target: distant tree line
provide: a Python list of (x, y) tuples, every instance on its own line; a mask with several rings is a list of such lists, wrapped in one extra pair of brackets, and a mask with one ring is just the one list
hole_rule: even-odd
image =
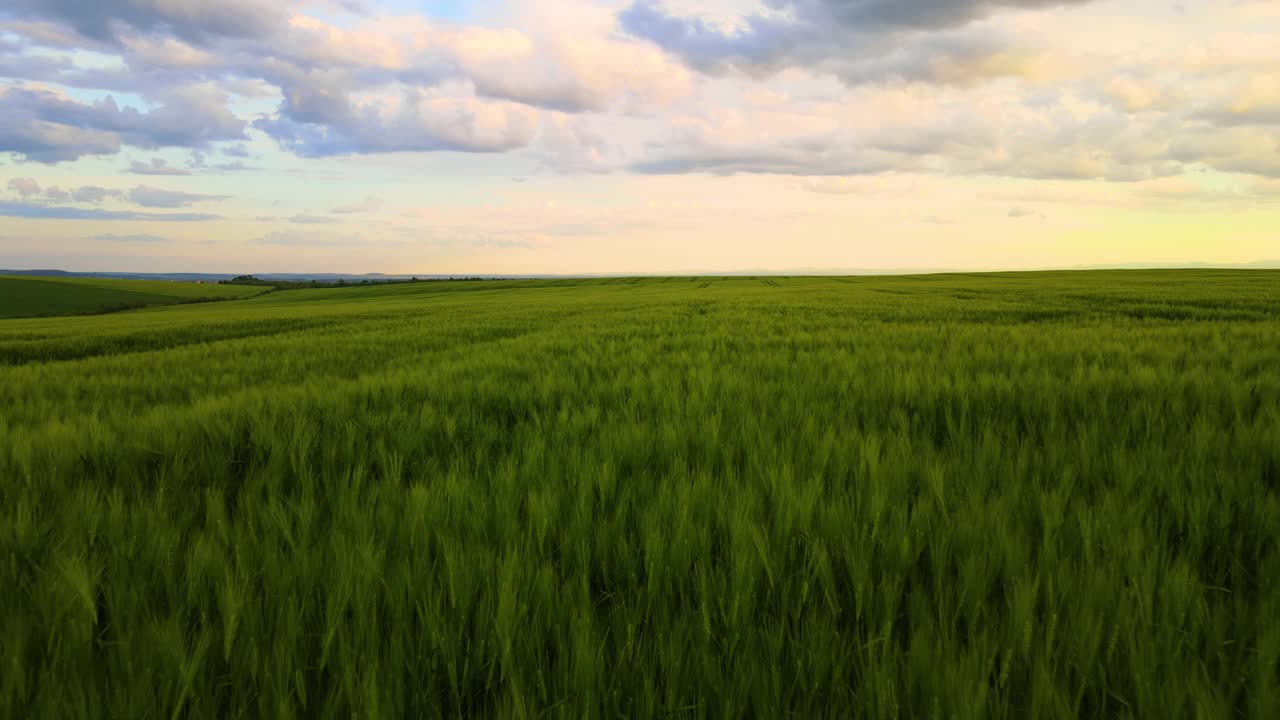
[(280, 290), (339, 287), (358, 287), (429, 282), (464, 282), (479, 281), (487, 279), (480, 276), (456, 278), (435, 278), (421, 279), (415, 276), (409, 279), (398, 278), (382, 280), (364, 279), (348, 281), (344, 278), (330, 281), (314, 280), (296, 281), (273, 279), (264, 279), (251, 275), (242, 275), (231, 279), (218, 282), (224, 285), (243, 285), (269, 287)]

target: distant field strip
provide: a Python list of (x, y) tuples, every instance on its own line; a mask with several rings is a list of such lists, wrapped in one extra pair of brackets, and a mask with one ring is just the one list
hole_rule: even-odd
[(0, 318), (12, 318), (96, 314), (143, 307), (248, 297), (261, 294), (266, 288), (256, 287), (171, 282), (68, 278), (33, 278), (0, 276)]
[(106, 316), (0, 320), (0, 717), (903, 717), (1280, 717), (1280, 297), (1280, 272), (1129, 271), (848, 278), (650, 278), (448, 282), (281, 291), (231, 302), (162, 307)]

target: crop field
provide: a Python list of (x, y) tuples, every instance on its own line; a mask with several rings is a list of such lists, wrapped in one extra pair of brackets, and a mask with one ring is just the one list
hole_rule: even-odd
[(0, 319), (70, 315), (96, 314), (143, 307), (240, 298), (261, 294), (266, 288), (259, 287), (153, 281), (149, 280), (121, 280), (85, 278), (0, 276)]
[(679, 278), (450, 282), (276, 292), (244, 300), (86, 317), (4, 320), (0, 334), (0, 718), (468, 717), (1280, 718), (1280, 271), (1120, 271), (850, 278)]

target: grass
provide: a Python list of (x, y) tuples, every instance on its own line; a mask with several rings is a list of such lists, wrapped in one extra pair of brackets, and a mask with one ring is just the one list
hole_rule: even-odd
[(91, 278), (36, 278), (5, 276), (0, 278), (0, 319), (96, 314), (100, 314), (144, 307), (240, 298), (261, 294), (265, 289), (254, 287), (152, 281), (115, 280)]
[(901, 278), (697, 278), (453, 283), (279, 292), (239, 302), (152, 309), (102, 317), (4, 321), (0, 334), (0, 713), (8, 717), (1078, 717), (1280, 717), (1280, 273), (1195, 271), (930, 276)]

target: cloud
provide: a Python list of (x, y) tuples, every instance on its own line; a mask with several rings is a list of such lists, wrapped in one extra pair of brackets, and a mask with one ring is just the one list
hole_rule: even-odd
[(120, 235), (108, 233), (104, 233), (87, 238), (94, 241), (112, 242), (135, 243), (167, 243), (171, 242), (168, 238), (152, 235), (144, 234)]
[(0, 57), (4, 56), (20, 54), (24, 49), (24, 43), (17, 40), (2, 36), (0, 36)]
[(1280, 179), (1274, 179), (1266, 178), (1256, 180), (1248, 184), (1245, 190), (1246, 194), (1254, 199), (1262, 201), (1280, 201)]
[(1234, 83), (1232, 87), (1214, 100), (1212, 104), (1196, 113), (1198, 119), (1208, 120), (1219, 126), (1228, 127), (1247, 125), (1280, 125), (1280, 75), (1273, 72), (1251, 74), (1247, 77)]
[[(109, 199), (125, 200), (126, 194), (121, 191), (95, 186), (85, 186), (73, 188), (67, 190), (57, 186), (49, 186), (43, 190), (43, 194), (46, 199), (56, 202), (67, 202), (72, 201), (80, 203), (97, 204)], [(40, 184), (33, 178), (17, 178), (10, 181), (8, 187), (11, 191), (15, 191), (26, 199), (41, 194)]]
[(11, 191), (21, 195), (24, 199), (41, 193), (41, 187), (35, 179), (27, 177), (13, 178), (8, 183), (7, 188)]
[(669, 60), (660, 52), (647, 44), (586, 36), (537, 40), (517, 31), (470, 28), (459, 33), (453, 40), (453, 55), (458, 66), (474, 84), (478, 95), (570, 112), (607, 109), (618, 101), (628, 99), (641, 104), (666, 105), (692, 92), (692, 79), (686, 68)]
[(865, 54), (841, 53), (816, 60), (810, 65), (814, 71), (828, 72), (849, 84), (885, 84), (918, 82), (939, 85), (970, 86), (1000, 78), (1011, 77), (1034, 81), (1045, 81), (1074, 73), (1072, 61), (1061, 53), (1048, 50), (1031, 39), (1019, 37), (1007, 31), (984, 25), (916, 35), (888, 42), (871, 42)]
[(221, 219), (220, 215), (188, 213), (155, 213), (128, 211), (110, 211), (100, 209), (37, 205), (22, 203), (0, 202), (0, 216), (27, 219), (76, 220), (113, 221), (201, 222)]
[(699, 17), (685, 17), (671, 13), (663, 4), (650, 0), (639, 0), (618, 14), (621, 27), (631, 35), (649, 40), (703, 71), (742, 70), (750, 72), (774, 72), (787, 67), (820, 67), (832, 63), (856, 66), (858, 61), (900, 54), (889, 65), (896, 66), (895, 74), (941, 81), (968, 77), (962, 71), (966, 66), (987, 73), (1004, 74), (991, 63), (1008, 65), (1018, 59), (1001, 56), (1000, 48), (1012, 41), (1007, 38), (971, 39), (964, 43), (953, 40), (949, 51), (930, 53), (927, 42), (911, 57), (902, 56), (902, 46), (928, 34), (960, 29), (1003, 10), (1034, 10), (1067, 5), (1083, 5), (1093, 0), (928, 0), (920, 3), (897, 0), (765, 0), (770, 12), (747, 15), (729, 29)]
[(910, 2), (899, 0), (766, 0), (770, 6), (793, 13), (802, 23), (807, 22), (812, 25), (824, 23), (863, 30), (934, 30), (963, 25), (988, 16), (1000, 10), (1037, 9), (1084, 3), (1092, 0), (929, 0)]
[(408, 88), (400, 98), (357, 102), (334, 102), (300, 108), (288, 99), (278, 115), (255, 122), (255, 127), (271, 136), (286, 149), (305, 157), (320, 157), (368, 153), (453, 151), (477, 153), (503, 152), (527, 146), (536, 136), (538, 125), (536, 112), (519, 104), (473, 98), (432, 95)]
[(1163, 209), (1214, 206), (1228, 208), (1248, 209), (1280, 200), (1280, 180), (1236, 174), (1211, 176), (1205, 173), (1199, 172), (1133, 183), (1128, 195), (1145, 205), (1157, 205)]
[(131, 202), (144, 207), (153, 208), (181, 208), (203, 203), (223, 201), (230, 196), (196, 194), (167, 190), (146, 186), (139, 186), (128, 192), (127, 197)]
[[(0, 151), (48, 164), (136, 149), (182, 148), (191, 159), (174, 167), (156, 159), (129, 163), (129, 173), (156, 176), (249, 170), (249, 127), (264, 133), (285, 151), (309, 158), (386, 153), (513, 153), (558, 172), (773, 173), (817, 178), (902, 173), (1137, 181), (1174, 175), (1188, 165), (1275, 177), (1280, 168), (1274, 128), (1280, 123), (1280, 87), (1275, 84), (1273, 34), (1261, 29), (1187, 37), (1131, 19), (1098, 29), (1096, 43), (1073, 42), (1096, 18), (1080, 13), (1037, 14), (1033, 11), (1084, 7), (1091, 0), (743, 0), (722, 3), (642, 0), (623, 8), (584, 2), (542, 6), (497, 28), (437, 22), (421, 14), (391, 17), (377, 4), (191, 0), (12, 0), (1, 8), (0, 73), (12, 69), (19, 81), (0, 88)], [(760, 8), (719, 19), (697, 13), (714, 6)], [(353, 203), (328, 212), (343, 216), (377, 209)], [(1145, 31), (1139, 53), (1130, 26)], [(47, 200), (68, 202), (60, 188)]]
[(227, 108), (228, 97), (214, 86), (204, 85), (163, 92), (155, 109), (144, 112), (131, 107), (120, 107), (111, 96), (92, 103), (81, 102), (61, 93), (34, 87), (0, 87), (0, 152), (12, 152), (34, 161), (53, 163), (74, 160), (87, 155), (115, 154), (125, 144), (148, 149), (167, 147), (205, 147), (214, 142), (244, 139), (245, 124)]
[(1019, 186), (1017, 190), (979, 193), (978, 198), (985, 201), (1041, 204), (1050, 204), (1065, 208), (1074, 207), (1139, 208), (1156, 207), (1163, 211), (1178, 208), (1204, 208), (1208, 207), (1250, 209), (1280, 201), (1280, 180), (1241, 174), (1217, 174), (1189, 171), (1183, 174), (1137, 181), (1119, 188), (1101, 184), (1082, 184), (1071, 181), (1043, 181), (1030, 185)]
[(297, 215), (289, 218), (289, 222), (296, 224), (312, 225), (325, 224), (333, 224), (343, 222), (336, 218), (326, 216), (306, 215)]
[[(458, 26), (417, 16), (387, 17), (352, 2), (326, 3), (323, 20), (300, 13), (317, 2), (240, 0), (102, 0), (15, 0), (0, 11), (16, 35), (12, 58), (24, 64), (12, 76), (78, 88), (129, 93), (143, 97), (151, 106), (147, 112), (119, 106), (111, 98), (87, 105), (43, 87), (19, 86), (0, 102), (0, 152), (10, 150), (28, 159), (56, 162), (119, 152), (122, 146), (206, 148), (213, 143), (242, 142), (245, 123), (228, 110), (228, 92), (256, 98), (283, 97), (277, 112), (257, 123), (285, 149), (306, 157), (393, 152), (507, 152), (533, 143), (541, 112), (636, 111), (667, 106), (693, 92), (693, 78), (688, 69), (651, 44), (622, 36), (606, 28), (569, 37), (554, 26), (543, 32)], [(26, 43), (71, 51), (86, 49), (117, 57), (117, 64), (86, 63), (74, 55), (58, 56), (55, 64), (36, 67), (42, 56), (25, 52)], [(231, 158), (248, 154), (243, 145), (230, 146)], [(228, 162), (221, 169), (241, 169)]]
[(57, 186), (53, 186), (45, 189), (45, 197), (55, 202), (69, 202), (72, 198), (71, 193)]
[(272, 61), (259, 64), (259, 71), (289, 99), (294, 120), (304, 120), (341, 110), (356, 90), (397, 85), (424, 89), (452, 84), (469, 86), (478, 97), (571, 112), (608, 109), (618, 103), (663, 105), (690, 93), (692, 78), (686, 69), (649, 44), (607, 33), (579, 33), (570, 38), (561, 32), (533, 33), (514, 28), (458, 27), (412, 18), (386, 18), (342, 27), (303, 16), (294, 16), (287, 32), (273, 39), (272, 47), (254, 50)]
[(1239, 126), (1222, 129), (1203, 129), (1199, 132), (1188, 133), (1176, 137), (1170, 142), (1169, 153), (1172, 158), (1187, 164), (1200, 164), (1220, 171), (1242, 173), (1280, 179), (1280, 134), (1266, 127)]
[(167, 161), (161, 158), (154, 158), (149, 162), (133, 161), (129, 172), (134, 174), (156, 176), (186, 176), (191, 175), (191, 171), (187, 169), (168, 165)]
[(253, 244), (269, 245), (313, 247), (346, 246), (359, 245), (362, 241), (359, 236), (327, 233), (319, 233), (292, 231), (276, 231), (249, 241)]
[(593, 172), (614, 169), (620, 160), (619, 153), (622, 145), (619, 138), (611, 138), (597, 128), (587, 118), (559, 113), (543, 115), (539, 136), (539, 149), (547, 165), (565, 171)]
[(663, 175), (691, 173), (706, 173), (718, 175), (732, 175), (742, 173), (760, 173), (802, 176), (853, 175), (870, 175), (909, 168), (907, 163), (883, 153), (850, 151), (824, 152), (815, 148), (792, 148), (777, 146), (755, 151), (748, 149), (733, 150), (695, 149), (683, 154), (673, 154), (667, 157), (639, 161), (629, 166), (630, 170), (640, 174)]
[(193, 168), (209, 173), (247, 172), (261, 170), (261, 167), (249, 165), (241, 161), (232, 161), (234, 162), (199, 164), (192, 164)]
[(380, 198), (371, 196), (366, 198), (363, 202), (352, 205), (336, 207), (330, 211), (334, 214), (344, 215), (370, 213), (378, 211), (383, 207), (384, 201)]
[[(874, 175), (893, 172), (966, 176), (983, 175), (1035, 179), (1097, 179), (1133, 181), (1179, 173), (1188, 160), (1174, 154), (1172, 142), (1188, 133), (1178, 117), (1157, 114), (1133, 117), (1098, 99), (1050, 89), (1032, 92), (1011, 84), (984, 89), (978, 102), (969, 88), (884, 87), (870, 86), (843, 90), (838, 102), (794, 102), (782, 108), (719, 108), (667, 119), (665, 130), (648, 137), (642, 153), (626, 155), (619, 164), (630, 171), (652, 174), (705, 173), (769, 173), (811, 177)], [(1270, 147), (1260, 137), (1254, 147)]]
[(69, 58), (27, 53), (19, 51), (11, 54), (4, 52), (4, 48), (0, 45), (0, 77), (13, 78), (20, 78), (31, 81), (45, 81), (54, 80), (75, 70), (74, 64)]
[(0, 152), (13, 152), (28, 160), (49, 163), (71, 161), (87, 155), (106, 155), (118, 152), (121, 144), (120, 136), (116, 133), (52, 121), (37, 105), (38, 93), (0, 87)]
[[(185, 169), (189, 175), (197, 171), (204, 173), (217, 173), (251, 171), (261, 170), (261, 168), (247, 164), (242, 160), (236, 160), (225, 162), (209, 162), (206, 152), (196, 150), (192, 150)], [(232, 157), (240, 157), (239, 155), (229, 154), (226, 148), (221, 148), (222, 155), (228, 155)]]
[(803, 184), (804, 189), (816, 193), (826, 195), (864, 195), (885, 191), (885, 184), (874, 178), (823, 177), (809, 180)]
[[(44, 191), (45, 198), (57, 202), (73, 201), (88, 204), (98, 204), (108, 199), (125, 200), (147, 208), (178, 208), (187, 207), (195, 204), (225, 200), (229, 196), (217, 195), (195, 194), (146, 186), (138, 186), (127, 192), (94, 186), (84, 186), (67, 190), (54, 186)], [(41, 194), (41, 188), (38, 182), (31, 178), (17, 178), (9, 182), (9, 189), (21, 195), (26, 199)]]
[(262, 37), (281, 25), (287, 17), (289, 6), (295, 4), (287, 0), (264, 2), (257, 0), (7, 0), (0, 10), (0, 16), (23, 21), (44, 21), (70, 28), (83, 37), (108, 44), (118, 44), (129, 31), (145, 35), (170, 35), (196, 42), (207, 42), (220, 37), (242, 38)]
[(84, 186), (72, 190), (70, 194), (73, 199), (77, 202), (86, 203), (100, 203), (109, 198), (114, 198), (118, 199), (123, 197), (123, 193), (119, 191), (95, 186)]
[(1126, 111), (1132, 113), (1151, 111), (1167, 111), (1173, 109), (1185, 100), (1183, 94), (1174, 87), (1155, 78), (1138, 77), (1132, 74), (1117, 75), (1105, 85), (1103, 92), (1106, 96), (1118, 104)]

